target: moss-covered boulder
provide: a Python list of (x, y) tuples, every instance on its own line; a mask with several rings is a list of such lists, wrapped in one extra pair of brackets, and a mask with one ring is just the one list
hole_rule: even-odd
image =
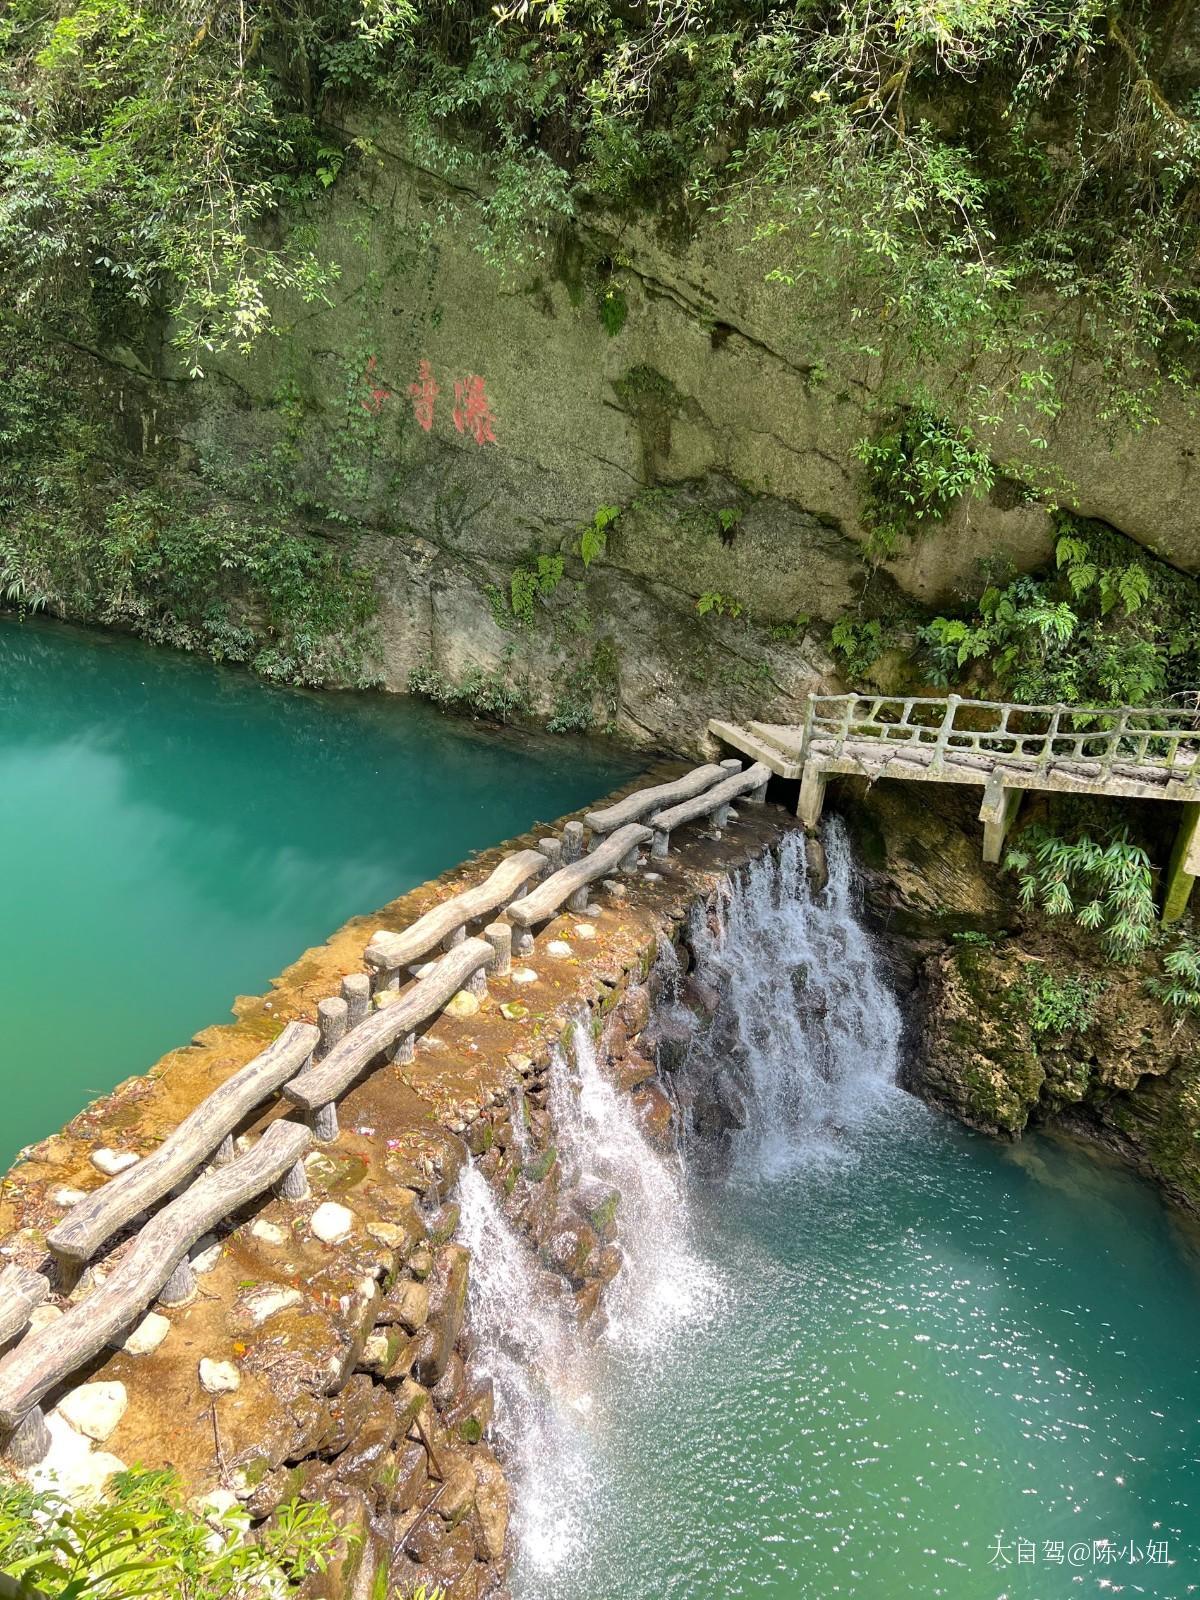
[(972, 944), (961, 944), (930, 961), (927, 969), (928, 997), (922, 1041), (908, 1069), (909, 1086), (926, 1099), (945, 1108), (973, 1127), (1012, 1137), (1020, 1134), (1040, 1097), (1046, 1077), (1022, 997), (1022, 968), (1014, 953)]

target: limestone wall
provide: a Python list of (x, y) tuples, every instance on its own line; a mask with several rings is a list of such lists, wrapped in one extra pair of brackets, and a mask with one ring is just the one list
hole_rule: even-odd
[[(524, 265), (501, 273), (480, 253), (474, 196), (405, 161), (396, 128), (383, 120), (344, 129), (367, 145), (311, 218), (317, 251), (342, 265), (329, 307), (283, 307), (277, 331), (249, 361), (229, 356), (192, 382), (159, 347), (116, 400), (129, 434), (187, 495), (230, 500), (250, 515), (270, 483), (284, 485), (315, 534), (358, 538), (382, 599), (379, 670), (388, 687), (403, 689), (414, 666), (460, 680), (473, 668), (525, 681), (535, 709), (548, 716), (584, 702), (594, 721), (640, 743), (694, 751), (708, 715), (787, 717), (814, 683), (833, 681), (824, 625), (857, 604), (863, 585), (860, 469), (853, 454), (886, 377), (881, 360), (839, 354), (833, 330), (801, 322), (788, 290), (764, 281), (773, 262), (736, 230), (709, 223), (688, 243), (646, 222), (591, 218)], [(1071, 482), (1073, 502), (1190, 570), (1200, 567), (1191, 416), (1168, 401), (1162, 424), (1135, 438), (1107, 434), (1095, 420), (1096, 386), (1076, 370), (1046, 458), (1014, 431), (998, 440), (996, 458)], [(1049, 516), (1000, 486), (987, 501), (970, 500), (876, 580), (929, 603), (976, 585), (979, 558), (1006, 555), (1026, 567), (1050, 552)], [(565, 578), (522, 628), (487, 593), (507, 593), (513, 567), (539, 553), (565, 556)], [(579, 532), (603, 505), (622, 508), (604, 553), (586, 571), (578, 556)], [(601, 324), (597, 296), (611, 269), (629, 310), (615, 335)], [(980, 383), (1008, 381), (980, 368)]]

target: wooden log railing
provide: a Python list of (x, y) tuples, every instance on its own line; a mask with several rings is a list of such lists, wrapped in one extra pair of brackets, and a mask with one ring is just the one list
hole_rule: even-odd
[(168, 1282), (200, 1235), (258, 1196), (297, 1165), (313, 1140), (311, 1130), (299, 1123), (283, 1119), (272, 1124), (250, 1150), (224, 1167), (211, 1169), (143, 1227), (127, 1256), (105, 1281), (53, 1323), (26, 1338), (0, 1361), (0, 1433), (9, 1434), (8, 1454), (19, 1464), (42, 1458), (48, 1444), (40, 1400), (135, 1322)]
[(447, 1001), (495, 959), (494, 946), (484, 939), (467, 939), (437, 960), (430, 972), (392, 1002), (372, 1014), (336, 1044), (322, 1062), (297, 1076), (282, 1089), (285, 1099), (313, 1113), (333, 1104), (377, 1056), (398, 1043), (406, 1054), (411, 1047), (411, 1036), (431, 1017), (442, 1010)]
[(603, 837), (630, 823), (640, 821), (656, 810), (693, 798), (729, 776), (731, 770), (741, 771), (741, 760), (733, 759), (719, 764), (708, 764), (694, 769), (677, 780), (636, 791), (610, 807), (586, 813), (584, 820), (593, 833), (593, 850)]
[(527, 954), (533, 943), (532, 929), (535, 924), (545, 922), (556, 913), (566, 900), (574, 910), (583, 910), (588, 886), (618, 868), (629, 871), (636, 869), (638, 847), (651, 837), (651, 829), (639, 824), (626, 824), (614, 832), (595, 850), (553, 873), (531, 892), (509, 905), (508, 919), (518, 927), (513, 949), (519, 954)]
[(377, 931), (367, 946), (365, 956), (367, 964), (378, 973), (383, 974), (389, 987), (396, 987), (401, 969), (424, 958), (437, 946), (461, 941), (470, 922), (491, 916), (522, 891), (530, 880), (539, 876), (547, 869), (547, 856), (540, 850), (524, 850), (508, 855), (483, 882), (455, 896), (430, 910), (402, 932)]
[(1079, 763), (1092, 775), (1131, 774), (1145, 767), (1165, 771), (1173, 781), (1200, 791), (1200, 719), (1193, 705), (1091, 707), (976, 701), (955, 695), (933, 698), (848, 693), (840, 696), (809, 696), (799, 759), (815, 754), (840, 759), (847, 745), (871, 739), (909, 751), (939, 771), (948, 759), (969, 760), (972, 756), (1038, 773), (1053, 765)]
[(301, 1022), (291, 1022), (264, 1051), (213, 1091), (154, 1152), (75, 1204), (66, 1218), (46, 1236), (64, 1284), (110, 1237), (146, 1208), (159, 1200), (215, 1151), (218, 1166), (233, 1160), (232, 1131), (306, 1064), (318, 1042), (318, 1029)]
[(740, 771), (697, 797), (656, 813), (650, 818), (653, 831), (652, 856), (659, 858), (669, 855), (670, 834), (673, 830), (699, 818), (711, 816), (716, 825), (723, 826), (727, 821), (733, 801), (743, 796), (758, 804), (765, 800), (771, 769), (760, 763), (755, 763), (744, 771)]
[(0, 1348), (6, 1345), (25, 1331), (34, 1310), (46, 1300), (50, 1287), (48, 1279), (42, 1274), (13, 1263), (0, 1270)]
[[(337, 1137), (336, 1102), (379, 1057), (412, 1060), (417, 1033), (460, 989), (486, 990), (488, 972), (507, 978), (513, 951), (529, 952), (535, 925), (549, 920), (565, 901), (581, 910), (591, 883), (615, 870), (636, 870), (639, 847), (652, 837), (652, 828), (620, 818), (645, 816), (669, 798), (683, 802), (665, 812), (670, 827), (717, 810), (742, 793), (764, 791), (768, 772), (730, 761), (696, 770), (671, 784), (652, 786), (588, 817), (598, 838), (585, 856), (583, 823), (567, 822), (560, 837), (510, 855), (481, 883), (436, 907), (400, 933), (376, 932), (365, 959), (375, 975), (375, 1010), (371, 1009), (372, 977), (358, 972), (342, 979), (339, 995), (317, 1003), (317, 1025), (293, 1020), (273, 1043), (204, 1099), (155, 1152), (84, 1197), (47, 1238), (63, 1287), (112, 1237), (170, 1194), (170, 1201), (145, 1222), (116, 1270), (46, 1328), (27, 1333), (32, 1311), (50, 1294), (47, 1276), (13, 1265), (0, 1272), (0, 1350), (10, 1347), (0, 1360), (0, 1448), (19, 1467), (41, 1460), (51, 1442), (39, 1402), (135, 1321), (156, 1297), (161, 1305), (184, 1304), (196, 1291), (189, 1253), (201, 1236), (274, 1185), (286, 1200), (300, 1200), (310, 1192), (302, 1158), (315, 1140)], [(277, 1094), (306, 1114), (306, 1122), (278, 1120), (240, 1157), (234, 1154), (233, 1131)], [(399, 972), (441, 944), (446, 951), (400, 993)], [(481, 938), (467, 938), (467, 925), (507, 907), (506, 919), (488, 922)], [(537, 888), (518, 892), (548, 872)]]

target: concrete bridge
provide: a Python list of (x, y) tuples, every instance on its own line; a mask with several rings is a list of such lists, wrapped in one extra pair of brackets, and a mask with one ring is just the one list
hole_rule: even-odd
[(1041, 706), (946, 697), (903, 697), (851, 692), (841, 695), (809, 695), (802, 725), (709, 722), (709, 732), (724, 745), (746, 754), (782, 778), (800, 781), (798, 815), (808, 829), (819, 823), (828, 778), (839, 775), (981, 786), (984, 861), (997, 862), (1025, 791), (1044, 791), (1170, 802), (1180, 807), (1176, 841), (1167, 872), (1162, 921), (1171, 922), (1183, 914), (1200, 867), (1200, 711), (1195, 704), (1154, 707)]

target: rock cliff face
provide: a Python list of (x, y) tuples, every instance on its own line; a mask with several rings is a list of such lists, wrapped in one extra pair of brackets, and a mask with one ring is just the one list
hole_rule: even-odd
[[(811, 686), (834, 681), (825, 625), (855, 605), (864, 587), (860, 471), (855, 454), (887, 375), (887, 355), (847, 357), (832, 329), (805, 324), (788, 289), (766, 281), (772, 262), (730, 228), (711, 224), (684, 242), (632, 220), (588, 219), (540, 259), (504, 275), (478, 250), (472, 220), (478, 199), (406, 161), (395, 129), (384, 123), (347, 129), (370, 153), (336, 185), (311, 225), (319, 254), (342, 264), (329, 307), (284, 307), (277, 333), (250, 360), (227, 358), (194, 382), (158, 353), (117, 352), (109, 381), (129, 439), (185, 498), (252, 508), (267, 486), (283, 489), (314, 536), (356, 540), (382, 601), (377, 670), (388, 687), (403, 690), (415, 668), (450, 686), (478, 673), (513, 686), (535, 712), (566, 725), (606, 726), (638, 743), (695, 751), (709, 715), (788, 717)], [(1073, 376), (1070, 405), (1054, 425), (1050, 469), (1074, 486), (1077, 506), (1194, 571), (1200, 561), (1187, 419), (1172, 413), (1138, 440), (1103, 437), (1094, 421), (1095, 399), (1086, 373)], [(1048, 557), (1052, 533), (1046, 511), (1015, 496), (1006, 478), (986, 501), (963, 500), (950, 519), (874, 577), (875, 592), (933, 602), (976, 585), (979, 558), (1006, 555), (1025, 568)], [(585, 568), (579, 538), (601, 507), (620, 508), (603, 551)], [(1028, 449), (1017, 434), (998, 442), (1007, 469), (1018, 471)], [(514, 615), (513, 571), (521, 567), (535, 591)], [(601, 291), (619, 285), (621, 315), (601, 322)]]
[[(1021, 914), (1000, 869), (981, 863), (979, 826), (965, 797), (937, 785), (918, 808), (898, 785), (883, 783), (864, 793), (845, 792), (841, 800), (865, 865), (867, 906), (908, 1001), (907, 1087), (974, 1128), (1015, 1139), (1029, 1126), (1060, 1126), (1115, 1149), (1189, 1210), (1200, 1211), (1200, 1029), (1145, 991), (1154, 961), (1123, 968), (1104, 962), (1095, 941), (1067, 920)], [(1048, 1016), (1039, 1008), (1038, 993), (1047, 976), (1079, 985), (1084, 1000), (1076, 1015)]]

